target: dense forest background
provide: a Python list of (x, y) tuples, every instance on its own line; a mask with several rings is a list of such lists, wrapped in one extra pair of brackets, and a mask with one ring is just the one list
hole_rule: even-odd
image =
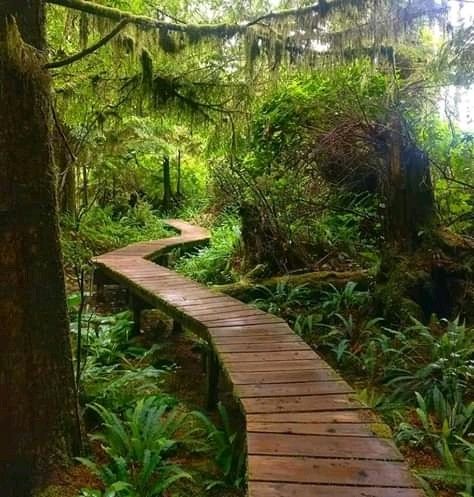
[[(356, 387), (359, 398), (378, 411), (427, 491), (439, 496), (472, 496), (474, 463), (474, 138), (471, 112), (474, 69), (474, 37), (472, 1), (340, 0), (318, 2), (257, 1), (107, 0), (53, 0), (20, 6), (9, 0), (0, 5), (0, 145), (1, 149), (0, 198), (2, 288), (14, 289), (14, 298), (1, 293), (0, 315), (5, 323), (1, 396), (7, 400), (0, 426), (8, 439), (0, 444), (3, 461), (21, 453), (21, 464), (4, 464), (4, 481), (24, 481), (7, 495), (23, 496), (39, 485), (41, 497), (65, 495), (135, 497), (181, 495), (244, 495), (245, 473), (241, 422), (231, 399), (220, 405), (218, 414), (204, 414), (198, 385), (188, 385), (176, 365), (192, 351), (199, 355), (207, 345), (195, 337), (166, 345), (170, 324), (161, 314), (143, 319), (144, 336), (132, 337), (133, 324), (123, 295), (115, 289), (106, 300), (94, 294), (92, 257), (130, 243), (172, 235), (162, 219), (179, 217), (212, 230), (210, 245), (193, 251), (175, 250), (165, 262), (180, 273), (282, 317)], [(140, 433), (147, 419), (162, 431)], [(61, 469), (77, 456), (83, 457), (72, 469)]]

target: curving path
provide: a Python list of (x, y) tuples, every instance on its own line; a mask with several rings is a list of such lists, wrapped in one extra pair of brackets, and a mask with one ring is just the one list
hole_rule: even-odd
[(216, 403), (218, 371), (222, 371), (229, 379), (246, 419), (248, 454), (248, 487), (250, 497), (424, 497), (423, 493), (418, 487), (401, 455), (391, 440), (376, 435), (384, 431), (371, 411), (354, 399), (351, 387), (281, 319), (251, 307), (231, 297), (215, 292), (168, 269), (152, 262), (173, 248), (206, 243), (209, 237), (207, 230), (178, 220), (168, 220), (168, 224), (180, 232), (177, 236), (155, 241), (133, 244), (94, 259), (99, 282), (112, 281), (128, 289), (136, 302), (165, 311), (177, 322), (208, 340), (214, 353), (209, 355), (209, 405)]

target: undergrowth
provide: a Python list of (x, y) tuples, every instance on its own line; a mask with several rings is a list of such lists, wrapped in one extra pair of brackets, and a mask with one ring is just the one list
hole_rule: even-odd
[[(322, 351), (329, 360), (362, 388), (359, 395), (361, 400), (381, 413), (394, 431), (396, 441), (403, 447), (413, 447), (432, 454), (438, 459), (440, 467), (417, 467), (419, 476), (432, 483), (432, 489), (442, 486), (453, 487), (461, 497), (472, 496), (474, 459), (473, 441), (474, 417), (474, 330), (457, 319), (449, 321), (433, 318), (427, 325), (413, 318), (409, 326), (393, 330), (382, 318), (370, 318), (373, 313), (371, 292), (359, 290), (355, 283), (350, 282), (343, 289), (329, 285), (327, 290), (314, 295), (306, 286), (293, 286), (281, 284), (274, 288), (260, 287), (261, 296), (253, 302), (258, 307), (281, 316), (288, 320), (298, 334), (314, 347)], [(429, 492), (434, 492), (426, 483)]]
[(235, 280), (237, 276), (233, 268), (234, 257), (238, 252), (240, 236), (240, 228), (238, 220), (233, 215), (223, 215), (212, 230), (210, 243), (208, 247), (202, 248), (178, 258), (175, 264), (174, 269), (182, 274), (202, 283), (213, 284), (220, 284), (229, 283)]
[[(227, 412), (223, 406), (219, 406), (220, 420), (217, 425), (203, 412), (193, 410), (165, 390), (166, 380), (177, 371), (175, 366), (161, 367), (161, 345), (145, 346), (141, 340), (131, 336), (132, 322), (129, 311), (107, 316), (101, 316), (91, 312), (83, 312), (82, 317), (81, 354), (75, 356), (82, 361), (80, 381), (80, 396), (93, 452), (88, 456), (77, 460), (101, 481), (101, 488), (83, 488), (80, 497), (158, 497), (171, 495), (178, 496), (201, 494), (218, 487), (242, 488), (245, 481), (245, 456), (243, 441), (231, 430)], [(71, 329), (77, 348), (77, 298), (73, 295), (70, 299)], [(205, 466), (193, 464), (193, 456), (203, 454), (208, 462)]]
[(172, 231), (166, 228), (162, 220), (157, 217), (148, 203), (141, 201), (134, 207), (130, 207), (127, 211), (118, 213), (110, 206), (103, 208), (96, 206), (81, 212), (75, 217), (62, 216), (62, 244), (66, 269), (87, 265), (91, 257), (136, 242), (164, 238), (172, 235)]

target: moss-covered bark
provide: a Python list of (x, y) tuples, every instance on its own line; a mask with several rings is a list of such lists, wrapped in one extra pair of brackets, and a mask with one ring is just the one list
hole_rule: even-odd
[[(47, 475), (53, 465), (69, 461), (80, 449), (80, 430), (73, 375), (56, 205), (56, 184), (52, 156), (49, 79), (41, 68), (44, 58), (44, 2), (39, 0), (4, 0), (0, 5), (0, 155), (0, 446), (0, 471), (1, 493), (3, 497), (28, 497), (34, 484)], [(28, 44), (23, 43), (20, 31)]]
[(439, 317), (452, 319), (458, 316), (470, 322), (474, 322), (474, 280), (472, 276), (474, 269), (474, 244), (471, 240), (463, 238), (445, 229), (437, 229), (426, 236), (423, 243), (414, 251), (402, 253), (393, 250), (385, 252), (375, 288), (375, 298), (379, 313), (384, 316), (391, 322), (410, 323), (410, 316), (423, 321), (428, 321), (433, 313)]

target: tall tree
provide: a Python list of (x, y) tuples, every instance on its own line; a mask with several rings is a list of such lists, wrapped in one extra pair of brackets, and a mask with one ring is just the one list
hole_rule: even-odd
[(56, 180), (53, 166), (50, 94), (50, 80), (42, 67), (45, 57), (45, 9), (43, 0), (1, 0), (0, 5), (0, 185), (0, 403), (0, 479), (3, 496), (22, 497), (30, 495), (34, 485), (47, 475), (52, 466), (69, 460), (80, 448), (80, 425), (75, 393), (68, 325), (65, 288), (57, 217)]

